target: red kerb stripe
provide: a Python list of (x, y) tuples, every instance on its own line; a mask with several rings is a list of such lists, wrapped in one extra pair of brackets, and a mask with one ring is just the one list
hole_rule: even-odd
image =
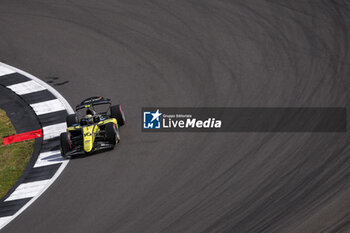
[(3, 144), (6, 145), (16, 142), (18, 142), (32, 139), (42, 137), (43, 135), (42, 129), (37, 129), (39, 130), (36, 130), (19, 134), (14, 135), (3, 138)]

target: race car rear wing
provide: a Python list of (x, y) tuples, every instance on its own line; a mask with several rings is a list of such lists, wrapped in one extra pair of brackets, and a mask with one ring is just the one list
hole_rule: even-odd
[(76, 111), (77, 111), (84, 108), (88, 108), (92, 107), (93, 109), (93, 106), (107, 104), (111, 105), (111, 103), (112, 103), (110, 99), (102, 97), (91, 97), (84, 100), (79, 104), (76, 107)]

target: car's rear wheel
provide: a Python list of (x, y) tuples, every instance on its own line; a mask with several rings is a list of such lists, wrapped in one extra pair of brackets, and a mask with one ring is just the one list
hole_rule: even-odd
[(71, 115), (67, 115), (66, 119), (67, 127), (70, 127), (76, 124), (78, 124), (78, 120), (76, 114), (69, 114)]
[(70, 156), (67, 156), (67, 153), (72, 150), (72, 144), (69, 132), (64, 132), (60, 134), (60, 143), (61, 153), (62, 157), (66, 158), (70, 158)]
[(107, 139), (109, 143), (114, 144), (119, 143), (120, 141), (120, 136), (119, 131), (117, 127), (114, 123), (107, 123), (105, 127)]
[(119, 126), (123, 126), (126, 122), (124, 112), (122, 110), (121, 105), (115, 105), (110, 107), (110, 114), (111, 112), (110, 116), (113, 118), (116, 118)]

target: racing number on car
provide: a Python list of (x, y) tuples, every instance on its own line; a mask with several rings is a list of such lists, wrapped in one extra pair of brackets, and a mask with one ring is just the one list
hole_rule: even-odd
[(93, 134), (90, 132), (88, 132), (84, 134), (84, 138), (86, 136), (91, 136)]

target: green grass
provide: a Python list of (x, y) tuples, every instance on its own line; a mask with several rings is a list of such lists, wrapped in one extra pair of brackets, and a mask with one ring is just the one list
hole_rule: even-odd
[(17, 134), (9, 118), (7, 117), (6, 112), (0, 109), (0, 198), (4, 196), (15, 183), (25, 169), (32, 155), (33, 151), (34, 140), (31, 140), (14, 143), (7, 145), (2, 145), (2, 138), (10, 135)]

